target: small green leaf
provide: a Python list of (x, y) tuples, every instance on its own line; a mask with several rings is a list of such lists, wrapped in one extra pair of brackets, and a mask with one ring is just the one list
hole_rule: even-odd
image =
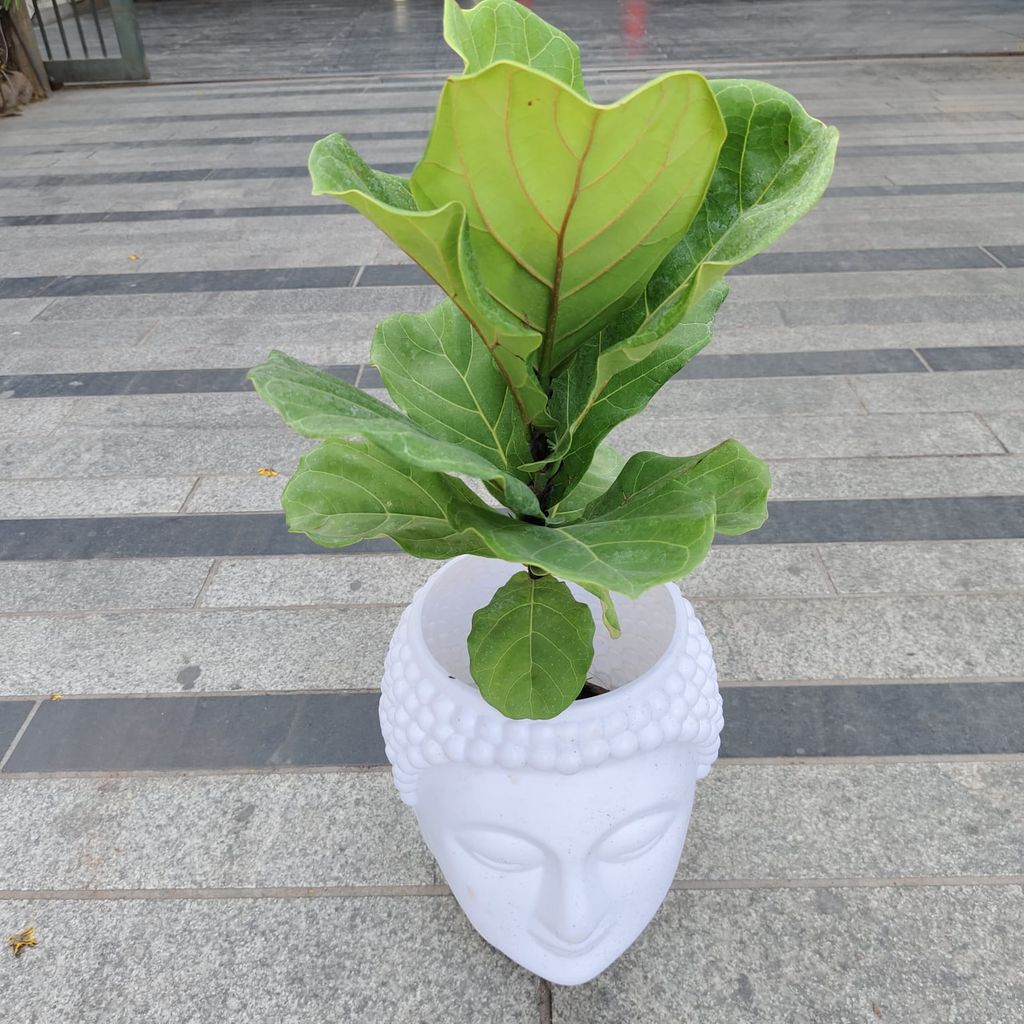
[(451, 48), (464, 59), (466, 74), (472, 74), (498, 61), (512, 61), (532, 67), (547, 74), (585, 96), (578, 46), (564, 33), (550, 25), (517, 0), (482, 0), (472, 8), (463, 9), (453, 0), (445, 0), (444, 19), (444, 38)]
[(474, 613), (468, 641), (471, 673), (485, 700), (509, 718), (550, 719), (569, 707), (582, 689), (593, 658), (594, 619), (588, 606), (575, 600), (566, 584), (547, 576), (535, 580), (526, 572), (519, 572), (497, 591), (488, 605)]
[(406, 551), (420, 558), (445, 559), (464, 553), (489, 554), (476, 536), (453, 525), (453, 506), (484, 507), (465, 485), (453, 478), (410, 466), (381, 448), (367, 442), (331, 440), (305, 454), (281, 497), (290, 531), (305, 534), (324, 547), (343, 547), (363, 539), (390, 536)]
[(527, 515), (539, 516), (540, 510), (536, 497), (526, 484), (472, 449), (431, 435), (404, 416), (352, 384), (275, 350), (263, 364), (252, 369), (248, 375), (260, 395), (275, 408), (295, 431), (304, 436), (318, 439), (363, 436), (413, 466), (432, 471), (459, 473), (495, 484), (514, 510)]
[(621, 628), (617, 613), (612, 596), (606, 588), (594, 585), (585, 585), (585, 589), (598, 598), (601, 604), (603, 624), (612, 638), (617, 640), (621, 635)]

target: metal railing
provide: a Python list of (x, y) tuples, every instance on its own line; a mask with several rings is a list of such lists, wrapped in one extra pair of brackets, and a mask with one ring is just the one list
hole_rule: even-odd
[(142, 41), (132, 0), (108, 0), (102, 4), (94, 0), (72, 0), (68, 2), (31, 0), (32, 22), (44, 53), (46, 71), (53, 80), (66, 83), (141, 80), (149, 78)]

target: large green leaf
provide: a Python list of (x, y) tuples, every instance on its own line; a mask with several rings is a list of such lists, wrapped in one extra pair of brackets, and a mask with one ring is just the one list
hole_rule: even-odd
[(556, 525), (566, 524), (580, 518), (587, 506), (607, 491), (627, 461), (616, 449), (604, 444), (599, 444), (595, 450), (590, 464), (579, 483), (560, 501), (548, 512), (548, 521)]
[(470, 9), (462, 9), (455, 0), (445, 0), (444, 15), (444, 38), (451, 48), (463, 58), (466, 73), (474, 73), (498, 61), (512, 61), (541, 70), (585, 97), (578, 45), (564, 33), (550, 25), (517, 0), (482, 0)]
[(342, 547), (364, 539), (389, 536), (405, 550), (420, 558), (444, 559), (465, 553), (489, 554), (476, 536), (453, 525), (453, 507), (483, 506), (462, 482), (444, 475), (413, 467), (381, 448), (364, 441), (331, 440), (306, 453), (284, 491), (282, 501), (290, 531), (304, 534), (325, 547)]
[(518, 64), (499, 62), (471, 75), (449, 79), (442, 93), (428, 146), (409, 183), (419, 209), (437, 209), (454, 202), (467, 211), (472, 247), (482, 281), (495, 302), (545, 339), (538, 361), (542, 380), (642, 292), (651, 274), (685, 234), (703, 201), (726, 131), (709, 83), (696, 72), (676, 72), (657, 78), (610, 107), (592, 104), (552, 77)]
[(767, 466), (735, 440), (728, 440), (701, 454), (684, 457), (672, 457), (650, 452), (640, 452), (631, 457), (611, 487), (587, 509), (586, 516), (598, 519), (627, 512), (633, 516), (637, 501), (644, 505), (644, 515), (658, 515), (663, 511), (686, 507), (698, 512), (701, 508), (713, 510), (715, 532), (736, 536), (758, 529), (767, 518), (767, 497), (771, 482)]
[(550, 459), (557, 465), (548, 492), (548, 507), (561, 509), (560, 500), (579, 485), (590, 465), (597, 446), (615, 426), (641, 411), (655, 393), (710, 342), (714, 317), (729, 291), (725, 283), (719, 283), (706, 294), (683, 319), (658, 337), (653, 351), (635, 363), (625, 362), (624, 368), (602, 380), (599, 376), (600, 358), (594, 342), (580, 351), (562, 374), (555, 378), (550, 406), (559, 427), (559, 434)]
[(450, 300), (446, 300), (432, 310), (422, 314), (397, 314), (382, 321), (374, 333), (371, 355), (392, 398), (413, 421), (432, 434), (481, 457), (515, 477), (518, 467), (530, 459), (530, 442), (527, 428), (518, 414), (506, 382), (478, 335)]
[(468, 641), (471, 673), (485, 700), (509, 718), (549, 719), (557, 715), (574, 701), (583, 687), (593, 658), (594, 619), (588, 606), (575, 600), (566, 584), (547, 576), (535, 579), (525, 571), (515, 575), (495, 593), (489, 604), (474, 613)]
[(292, 358), (275, 350), (264, 363), (250, 371), (249, 376), (259, 394), (280, 413), (289, 426), (303, 436), (318, 439), (363, 436), (413, 466), (438, 472), (460, 473), (494, 484), (511, 509), (526, 515), (538, 516), (541, 512), (536, 497), (527, 484), (470, 447), (435, 437), (404, 416), (352, 384)]
[(543, 422), (547, 395), (538, 383), (527, 358), (539, 347), (542, 337), (496, 303), (480, 281), (470, 243), (466, 212), (461, 202), (445, 202), (433, 208), (417, 209), (405, 180), (371, 169), (342, 135), (333, 134), (315, 144), (308, 159), (314, 195), (327, 194), (341, 198), (373, 222), (425, 270), (466, 315), (498, 363), (524, 419), (529, 422)]
[(736, 442), (729, 440), (701, 455), (674, 459), (652, 453), (640, 453), (629, 460), (610, 489), (587, 508), (583, 520), (564, 526), (537, 526), (501, 516), (490, 509), (460, 505), (453, 510), (456, 524), (475, 531), (495, 557), (535, 566), (563, 579), (636, 597), (654, 585), (684, 576), (698, 566), (710, 547), (716, 528), (732, 534), (755, 528), (766, 517), (766, 497), (770, 482), (766, 466)]
[(729, 132), (702, 206), (688, 232), (657, 269), (646, 288), (644, 302), (626, 312), (610, 330), (623, 338), (663, 321), (672, 324), (730, 269), (768, 246), (817, 204), (831, 179), (839, 131), (809, 116), (791, 95), (767, 83), (743, 80), (718, 80), (711, 83)]

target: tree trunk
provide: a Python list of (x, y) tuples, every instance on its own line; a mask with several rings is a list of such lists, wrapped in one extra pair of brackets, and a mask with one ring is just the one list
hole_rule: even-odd
[(51, 95), (51, 86), (45, 71), (42, 57), (37, 45), (26, 6), (24, 2), (18, 4), (10, 11), (0, 14), (0, 20), (9, 50), (7, 62), (7, 69), (21, 72), (26, 78), (33, 91), (33, 99), (43, 99)]

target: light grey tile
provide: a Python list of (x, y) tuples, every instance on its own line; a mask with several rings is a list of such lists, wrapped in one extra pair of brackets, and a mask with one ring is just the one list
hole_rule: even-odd
[(991, 432), (971, 413), (930, 414), (838, 416), (825, 415), (754, 417), (725, 416), (715, 419), (660, 416), (640, 416), (615, 429), (609, 441), (622, 451), (651, 450), (670, 455), (698, 452), (714, 446), (729, 437), (735, 437), (762, 458), (775, 459), (878, 457), (917, 455), (950, 455), (995, 453), (1004, 451)]
[(1024, 495), (1024, 458), (1004, 455), (953, 456), (933, 456), (842, 459), (772, 460), (770, 465), (772, 476), (772, 497), (778, 500), (807, 499), (940, 497), (953, 496)]
[(853, 597), (757, 600), (696, 599), (694, 603), (712, 642), (722, 681), (783, 681), (872, 679), (887, 680), (937, 678), (1020, 678), (1024, 670), (1024, 651), (1019, 642), (1019, 625), (1024, 612), (1024, 596), (959, 595), (955, 596)]
[(124, 296), (74, 296), (52, 299), (40, 316), (42, 320), (64, 321), (124, 319), (159, 319), (201, 317), (280, 320), (342, 316), (357, 313), (373, 314), (382, 317), (398, 311), (424, 311), (435, 305), (442, 296), (437, 288), (409, 285), (405, 287), (315, 289), (163, 294)]
[(772, 1024), (820, 1021), (848, 1024), (873, 1021), (1012, 1021), (1024, 1001), (1024, 985), (1016, 939), (1024, 928), (1024, 897), (1019, 886), (998, 888), (952, 886), (941, 888), (692, 891), (671, 893), (649, 929), (620, 960), (596, 980), (582, 987), (554, 989), (553, 1019), (563, 1024), (632, 1021), (675, 1024), (698, 1013), (702, 1024)]
[(58, 434), (46, 439), (23, 439), (0, 443), (0, 470), (15, 478), (46, 476), (64, 477), (105, 475), (129, 465), (134, 474), (155, 476), (254, 473), (261, 467), (271, 467), (285, 473), (291, 472), (301, 455), (311, 444), (280, 425), (268, 430), (227, 428), (215, 431), (154, 428), (143, 431), (97, 429), (87, 432), (80, 430)]
[(65, 694), (253, 690), (375, 689), (380, 683), (385, 653), (402, 608), (368, 608), (356, 605), (327, 609), (277, 610), (217, 610), (75, 615), (34, 615), (3, 619), (4, 658), (3, 691), (9, 695), (61, 693)]
[(705, 560), (694, 573), (678, 582), (681, 590), (688, 598), (752, 596), (803, 596), (826, 595), (832, 592), (820, 563), (813, 550), (804, 546), (781, 545), (714, 547)]
[(222, 1019), (281, 1024), (359, 1021), (363, 1024), (420, 1024), (429, 1020), (458, 1024), (536, 1024), (537, 980), (480, 940), (451, 898), (382, 896), (349, 898), (128, 901), (9, 901), (4, 919), (35, 924), (40, 944), (4, 977), (4, 1008), (14, 1020), (179, 1024), (210, 1019), (212, 1007)]
[(362, 363), (368, 361), (372, 334), (379, 317), (372, 313), (353, 313), (328, 319), (281, 322), (274, 321), (219, 318), (170, 319), (162, 322), (139, 349), (136, 357), (139, 368), (217, 367), (254, 365), (263, 360), (272, 348), (281, 349), (298, 358), (316, 364)]
[(253, 392), (235, 393), (197, 393), (84, 397), (76, 399), (63, 427), (64, 433), (101, 431), (106, 435), (124, 431), (136, 434), (173, 429), (187, 435), (193, 432), (214, 432), (245, 429), (267, 433), (277, 430), (285, 431), (278, 413)]
[(210, 570), (213, 560), (193, 558), (171, 559), (73, 561), (37, 563), (0, 563), (0, 610), (19, 612), (37, 611), (172, 608), (191, 608)]
[(17, 399), (6, 398), (0, 391), (0, 437), (11, 436), (38, 436), (48, 434), (60, 425), (70, 411), (72, 400), (59, 398)]
[(1005, 413), (985, 415), (985, 421), (1009, 452), (1024, 454), (1024, 413)]
[(833, 377), (808, 377), (804, 378), (714, 379), (675, 381), (663, 388), (647, 406), (644, 415), (653, 419), (677, 417), (683, 414), (689, 417), (747, 417), (801, 415), (816, 413), (828, 415), (863, 414), (864, 410), (857, 397), (846, 380)]
[(706, 780), (700, 783), (679, 873), (680, 878), (713, 880), (832, 879), (1007, 875), (1018, 874), (1024, 853), (1024, 766), (1017, 763), (820, 764), (753, 765), (720, 760)]
[(0, 371), (7, 374), (77, 372), (116, 370), (135, 365), (134, 350), (139, 343), (154, 324), (146, 321), (80, 323), (76, 324), (37, 322), (0, 325)]
[(883, 375), (855, 378), (853, 384), (868, 410), (873, 413), (940, 412), (972, 411), (985, 412), (1017, 412), (1024, 407), (1024, 370), (1001, 370), (997, 371), (964, 371), (953, 374)]
[(356, 555), (342, 558), (303, 557), (224, 559), (203, 596), (202, 605), (207, 607), (285, 606), (337, 604), (406, 604), (437, 568), (437, 563), (396, 555)]
[[(0, 815), (9, 826), (0, 837), (0, 890), (298, 887), (354, 885), (418, 885), (434, 883), (433, 860), (419, 837), (414, 815), (399, 799), (388, 770), (365, 772), (95, 779), (7, 780), (0, 790)], [(30, 859), (19, 853), (28, 847), (34, 852)]]
[(821, 545), (820, 550), (829, 574), (840, 593), (860, 594), (915, 592), (969, 592), (1024, 591), (1024, 540), (999, 540), (995, 541), (876, 544), (849, 544)]
[[(843, 324), (777, 326), (757, 325), (737, 325), (721, 328), (716, 324), (715, 338), (708, 352), (725, 354), (911, 348), (921, 345), (936, 346), (973, 346), (1020, 343), (1020, 331), (1018, 323), (1012, 320), (979, 320), (969, 323), (954, 323), (938, 320), (922, 322), (907, 322), (895, 320), (880, 323), (860, 324), (855, 332)], [(723, 308), (723, 315), (728, 315), (729, 302)]]
[(254, 474), (248, 477), (231, 477), (223, 476), (202, 478), (189, 498), (185, 511), (192, 513), (213, 513), (255, 511), (279, 511), (281, 507), (281, 495), (288, 478), (283, 475), (264, 477)]
[(131, 478), (101, 477), (97, 478), (7, 480), (0, 490), (0, 516), (8, 518), (35, 517), (94, 516), (132, 514), (177, 513), (196, 480), (191, 477), (165, 477)]
[(18, 298), (14, 299), (0, 299), (0, 321), (7, 323), (27, 323), (44, 312), (54, 300), (50, 298)]

